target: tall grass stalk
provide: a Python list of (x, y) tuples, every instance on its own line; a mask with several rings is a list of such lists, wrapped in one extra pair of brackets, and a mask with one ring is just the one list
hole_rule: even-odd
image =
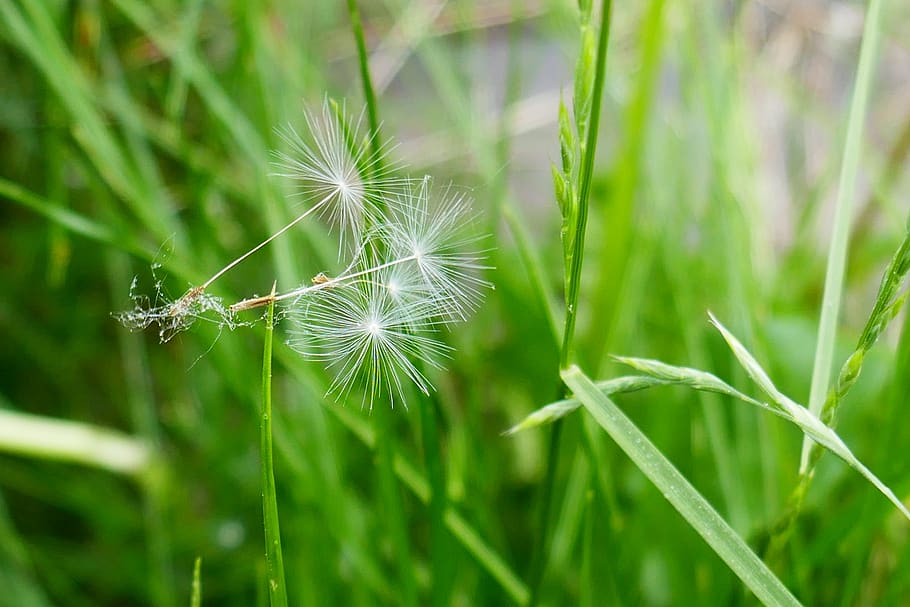
[[(866, 14), (857, 73), (849, 113), (839, 181), (832, 238), (830, 243), (825, 282), (808, 407), (813, 414), (820, 415), (830, 383), (833, 361), (838, 318), (841, 301), (850, 230), (856, 195), (856, 183), (862, 146), (863, 129), (879, 44), (882, 0), (870, 0)], [(812, 441), (807, 435), (803, 440), (800, 465), (800, 474), (805, 476), (809, 467), (809, 458)]]
[[(553, 168), (557, 199), (562, 215), (562, 232), (565, 272), (565, 316), (559, 360), (560, 369), (566, 369), (574, 357), (574, 342), (591, 184), (598, 133), (611, 19), (612, 0), (603, 0), (601, 11), (596, 54), (587, 42), (591, 20), (591, 2), (579, 2), (582, 28), (582, 42), (575, 77), (573, 110), (575, 114), (574, 128), (569, 125), (564, 105), (560, 109), (560, 142), (562, 158), (562, 169)], [(532, 562), (529, 581), (532, 592), (530, 603), (532, 607), (539, 603), (547, 559), (551, 517), (563, 424), (561, 420), (555, 423), (550, 433), (545, 476), (541, 490), (541, 512), (535, 552)], [(580, 167), (576, 169), (571, 159), (580, 153)], [(592, 59), (594, 63), (594, 74), (590, 71)], [(562, 394), (563, 388), (559, 387), (557, 396)]]
[(385, 520), (398, 577), (398, 587), (401, 594), (400, 604), (406, 607), (414, 607), (419, 604), (414, 566), (406, 522), (404, 506), (399, 486), (394, 473), (394, 410), (380, 406), (373, 411), (372, 419), (376, 427), (376, 463), (378, 470), (378, 487)]
[(281, 542), (273, 457), (272, 410), (272, 346), (274, 330), (274, 302), (268, 306), (265, 331), (262, 376), (262, 395), (260, 421), (260, 437), (261, 483), (265, 544), (266, 571), (269, 601), (272, 607), (287, 607), (288, 602), (284, 564)]
[(560, 368), (566, 369), (573, 357), (573, 352), (578, 303), (588, 212), (588, 208), (599, 127), (600, 113), (605, 76), (606, 59), (612, 6), (612, 0), (605, 0), (602, 5), (593, 87), (591, 92), (590, 115), (586, 132), (578, 134), (586, 139), (582, 151), (582, 163), (578, 181), (577, 207), (574, 211), (575, 224), (572, 228), (572, 252), (569, 265), (566, 301), (566, 314), (560, 358)]
[(190, 607), (202, 607), (202, 594), (201, 571), (201, 557), (197, 556), (194, 562), (191, 591)]
[(359, 72), (367, 111), (373, 156), (377, 158), (381, 156), (379, 147), (381, 140), (379, 133), (380, 127), (375, 92), (369, 67), (369, 61), (364, 33), (357, 0), (347, 0), (347, 4), (350, 23), (357, 50)]

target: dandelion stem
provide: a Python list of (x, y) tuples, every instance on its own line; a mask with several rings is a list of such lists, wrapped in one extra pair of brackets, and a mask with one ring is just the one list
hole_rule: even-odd
[(316, 211), (322, 208), (325, 203), (333, 197), (334, 193), (320, 201), (305, 212), (294, 219), (282, 228), (254, 247), (225, 266), (199, 287), (200, 292), (206, 289), (219, 278), (230, 270), (296, 225), (304, 219)]
[(278, 295), (273, 294), (246, 299), (231, 305), (229, 310), (236, 312), (265, 306), (271, 303), (296, 298), (325, 289), (329, 289), (354, 280), (361, 277), (379, 272), (384, 269), (419, 259), (417, 255), (410, 255), (352, 273), (343, 273), (339, 276), (315, 284), (303, 286)]
[(323, 289), (331, 288), (364, 276), (378, 272), (385, 269), (411, 261), (417, 261), (418, 255), (409, 255), (362, 270), (349, 274), (345, 273), (333, 279), (299, 288), (289, 292), (275, 296), (275, 301), (279, 301), (295, 297)]

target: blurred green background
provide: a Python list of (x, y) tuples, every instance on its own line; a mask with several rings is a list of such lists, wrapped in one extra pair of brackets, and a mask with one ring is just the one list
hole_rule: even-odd
[[(203, 605), (266, 605), (257, 439), (262, 327), (229, 331), (201, 323), (163, 345), (154, 333), (128, 333), (110, 314), (128, 308), (130, 284), (151, 295), (157, 278), (176, 297), (301, 212), (288, 184), (271, 174), (278, 127), (301, 124), (303, 107), (317, 108), (326, 95), (345, 101), (355, 116), (363, 106), (355, 46), (344, 2), (0, 1), (0, 408), (113, 429), (151, 446), (159, 464), (141, 479), (41, 455), (0, 451), (0, 605), (187, 605), (195, 557), (202, 556)], [(847, 111), (861, 38), (864, 4), (856, 2), (650, 0), (615, 4), (580, 312), (578, 359), (591, 377), (608, 378), (621, 372), (608, 353), (642, 356), (709, 370), (749, 393), (755, 392), (705, 318), (710, 308), (748, 345), (787, 395), (806, 402)], [(517, 579), (527, 579), (539, 532), (539, 491), (548, 457), (546, 428), (503, 438), (501, 432), (557, 395), (560, 318), (550, 319), (534, 287), (542, 284), (559, 311), (563, 281), (558, 209), (553, 198), (549, 164), (558, 160), (557, 111), (561, 91), (570, 96), (579, 36), (574, 2), (369, 1), (360, 5), (384, 133), (400, 142), (394, 153), (412, 173), (468, 187), (492, 244), (489, 278), (496, 286), (476, 316), (444, 336), (457, 349), (446, 371), (434, 375), (444, 422), (440, 430), (450, 501), (465, 525)], [(398, 605), (400, 597), (386, 521), (405, 520), (421, 605), (437, 580), (428, 557), (428, 519), (414, 475), (424, 475), (417, 412), (395, 409), (392, 419), (404, 512), (383, 511), (371, 433), (376, 415), (325, 398), (327, 372), (279, 347), (274, 380), (276, 471), (289, 594), (293, 605)], [(542, 596), (546, 604), (718, 605), (751, 603), (740, 583), (604, 434), (585, 442), (582, 412), (567, 419), (558, 459), (552, 532)], [(717, 397), (669, 387), (616, 399), (641, 428), (743, 536), (758, 547), (795, 484), (801, 434), (787, 423)], [(839, 460), (823, 459), (780, 577), (803, 602), (820, 605), (910, 605), (908, 525), (878, 493)], [(910, 123), (910, 4), (888, 2), (863, 146), (837, 361), (848, 354), (870, 309), (881, 273), (906, 229)], [(839, 430), (854, 452), (904, 499), (910, 491), (910, 424), (904, 423), (910, 387), (909, 339), (901, 318), (867, 361), (863, 376), (843, 407)], [(312, 224), (295, 230), (221, 281), (217, 293), (231, 300), (337, 269), (336, 245), (323, 227)], [(508, 605), (515, 597), (462, 536), (451, 541), (451, 605)]]

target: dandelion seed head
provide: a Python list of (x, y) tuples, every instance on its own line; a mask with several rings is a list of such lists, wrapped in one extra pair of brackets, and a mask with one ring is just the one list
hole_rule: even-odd
[[(426, 395), (433, 388), (425, 373), (428, 368), (439, 368), (452, 349), (439, 339), (439, 328), (468, 317), (480, 304), (487, 289), (493, 286), (480, 276), (487, 268), (479, 237), (465, 235), (473, 219), (470, 197), (450, 187), (434, 191), (429, 176), (418, 180), (395, 177), (401, 165), (389, 160), (392, 145), (361, 134), (364, 114), (351, 121), (340, 106), (326, 101), (319, 112), (305, 112), (305, 128), (299, 132), (289, 125), (282, 133), (286, 150), (277, 154), (276, 174), (293, 180), (310, 208), (255, 247), (222, 268), (200, 286), (192, 288), (175, 300), (167, 297), (159, 281), (153, 299), (135, 294), (136, 280), (131, 287), (133, 309), (114, 315), (127, 327), (138, 330), (157, 325), (161, 341), (167, 341), (200, 319), (231, 328), (249, 324), (236, 321), (235, 314), (277, 302), (283, 302), (277, 317), (292, 319), (290, 346), (305, 357), (323, 362), (335, 374), (327, 393), (344, 400), (354, 392), (362, 394), (362, 406), (384, 400), (405, 404), (405, 385), (410, 382)], [(313, 213), (320, 215), (339, 227), (339, 254), (351, 253), (348, 267), (331, 277), (319, 272), (309, 283), (286, 293), (249, 297), (227, 307), (206, 289), (222, 275)]]

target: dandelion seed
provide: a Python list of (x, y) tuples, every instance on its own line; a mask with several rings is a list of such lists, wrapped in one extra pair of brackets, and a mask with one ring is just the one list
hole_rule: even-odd
[(398, 165), (387, 158), (393, 147), (387, 143), (380, 145), (378, 154), (371, 151), (371, 138), (358, 142), (363, 114), (351, 125), (342, 108), (325, 101), (321, 114), (305, 112), (311, 145), (290, 126), (283, 135), (293, 154), (279, 154), (280, 166), (287, 171), (279, 174), (301, 182), (301, 192), (311, 203), (310, 207), (279, 230), (220, 269), (201, 285), (192, 287), (179, 299), (170, 302), (160, 294), (155, 298), (164, 302), (152, 304), (148, 299), (130, 295), (135, 305), (133, 310), (115, 314), (115, 318), (130, 329), (143, 329), (154, 324), (159, 325), (161, 341), (166, 341), (207, 313), (210, 320), (232, 327), (236, 326), (232, 313), (268, 304), (273, 299), (267, 296), (247, 299), (225, 308), (220, 299), (207, 295), (206, 290), (222, 276), (312, 214), (325, 215), (342, 226), (338, 253), (343, 249), (345, 232), (350, 232), (359, 244), (361, 240), (364, 218), (368, 216), (380, 221), (376, 201), (388, 196), (408, 180), (392, 176)]
[(393, 407), (396, 400), (406, 405), (403, 382), (410, 380), (426, 395), (433, 387), (414, 361), (440, 369), (440, 359), (448, 356), (451, 348), (436, 338), (437, 311), (432, 301), (424, 298), (401, 298), (404, 292), (389, 290), (390, 279), (377, 270), (358, 279), (344, 283), (310, 292), (299, 298), (290, 315), (295, 326), (289, 345), (305, 357), (326, 362), (336, 374), (328, 393), (346, 399), (356, 384), (363, 389), (363, 404), (369, 401), (369, 406), (387, 396)]
[(351, 123), (344, 115), (344, 109), (327, 101), (323, 105), (321, 114), (306, 112), (305, 116), (308, 133), (301, 134), (290, 126), (279, 132), (288, 147), (288, 151), (277, 153), (277, 174), (300, 183), (300, 195), (311, 201), (311, 209), (328, 218), (331, 223), (340, 227), (339, 254), (343, 248), (347, 232), (359, 243), (365, 224), (381, 220), (379, 209), (382, 205), (381, 201), (398, 191), (408, 180), (394, 175), (401, 166), (388, 158), (394, 147), (389, 141), (379, 143), (379, 154), (374, 154), (371, 136), (364, 137), (360, 134), (364, 113)]
[(425, 178), (417, 188), (407, 188), (394, 199), (389, 219), (378, 228), (380, 236), (393, 257), (413, 259), (418, 272), (427, 285), (427, 290), (435, 299), (441, 314), (449, 322), (465, 320), (480, 304), (486, 290), (492, 288), (492, 284), (481, 278), (480, 273), (490, 268), (484, 262), (484, 251), (475, 248), (484, 237), (464, 235), (465, 228), (473, 222), (470, 198), (448, 187), (442, 192), (437, 203), (431, 209), (430, 200), (432, 192), (429, 179)]

